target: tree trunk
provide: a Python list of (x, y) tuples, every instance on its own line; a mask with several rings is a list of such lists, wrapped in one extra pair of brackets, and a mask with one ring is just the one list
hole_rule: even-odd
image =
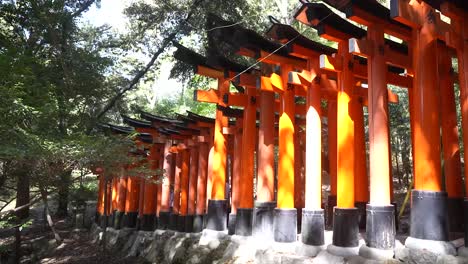
[[(17, 208), (27, 204), (30, 202), (30, 183), (29, 170), (24, 168), (23, 164), (20, 163), (16, 165), (19, 166), (15, 171), (17, 180), (16, 207)], [(22, 209), (16, 212), (16, 216), (21, 220), (29, 217), (29, 206), (27, 206)]]
[(60, 176), (60, 183), (58, 187), (58, 206), (57, 211), (56, 213), (58, 217), (65, 217), (69, 214), (68, 213), (69, 191), (71, 182), (71, 171), (65, 171)]

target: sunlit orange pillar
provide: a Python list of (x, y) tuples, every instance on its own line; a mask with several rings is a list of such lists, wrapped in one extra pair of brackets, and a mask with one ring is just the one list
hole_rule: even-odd
[[(121, 175), (118, 179), (118, 192), (117, 199), (116, 212), (114, 218), (114, 228), (119, 229), (122, 227), (122, 223), (123, 217), (125, 213), (126, 190), (127, 188), (127, 178), (125, 175)], [(126, 173), (126, 169), (122, 167), (122, 173), (124, 174)]]
[(188, 211), (188, 206), (189, 184), (189, 179), (190, 153), (190, 149), (184, 148), (185, 149), (180, 149), (178, 154), (182, 155), (181, 156), (180, 182), (180, 204), (178, 221), (177, 226), (177, 230), (181, 232), (186, 232), (185, 228), (185, 224), (186, 218)]
[(181, 182), (182, 160), (182, 150), (178, 149), (175, 145), (172, 148), (176, 157), (175, 160), (175, 164), (176, 164), (175, 168), (174, 179), (172, 207), (172, 210), (170, 218), (169, 228), (172, 230), (178, 230), (178, 221), (180, 213)]
[(352, 56), (349, 52), (349, 46), (347, 41), (340, 41), (338, 45), (338, 56), (342, 59), (343, 63), (342, 71), (338, 73), (337, 115), (337, 205), (334, 209), (333, 224), (333, 245), (340, 247), (358, 247), (358, 235), (359, 231), (358, 222), (358, 211), (355, 207), (355, 195), (354, 182), (355, 174), (354, 170), (355, 164), (354, 147), (355, 143), (354, 132), (354, 123), (351, 110), (353, 90), (355, 85), (354, 78), (352, 70), (353, 66)]
[(204, 227), (205, 212), (206, 207), (207, 187), (208, 165), (209, 148), (209, 144), (206, 142), (200, 142), (199, 145), (198, 173), (197, 186), (196, 211), (194, 218), (193, 225), (193, 232), (201, 232)]
[(328, 196), (327, 203), (326, 225), (327, 229), (332, 227), (333, 219), (333, 209), (336, 205), (337, 191), (337, 104), (336, 100), (328, 100), (327, 105), (328, 144), (329, 177), (330, 191)]
[[(325, 244), (324, 237), (325, 224), (324, 211), (322, 208), (322, 135), (321, 112), (321, 87), (314, 82), (307, 90), (306, 106), (307, 111), (306, 118), (306, 134), (305, 145), (306, 149), (305, 164), (305, 205), (302, 214), (302, 226), (301, 230), (302, 234), (302, 243), (313, 246), (321, 246)], [(316, 62), (311, 65), (319, 64)]]
[(363, 107), (362, 102), (362, 98), (358, 97), (353, 99), (351, 104), (352, 110), (352, 117), (354, 121), (355, 141), (354, 149), (355, 161), (354, 174), (355, 172), (355, 206), (359, 211), (359, 228), (364, 229), (366, 225), (366, 205), (369, 200), (369, 190), (367, 170), (366, 149), (364, 119)]
[(253, 235), (266, 240), (273, 240), (273, 232), (274, 210), (276, 204), (274, 190), (275, 183), (274, 166), (275, 124), (275, 112), (270, 109), (274, 109), (275, 94), (272, 92), (264, 91), (260, 91), (260, 112), (259, 125), (257, 155), (257, 198), (255, 204), (254, 212)]
[(185, 232), (193, 232), (193, 221), (194, 219), (197, 194), (197, 180), (198, 176), (199, 156), (199, 143), (197, 142), (190, 148), (190, 152), (189, 185), (188, 206), (186, 219), (185, 224)]
[(372, 51), (368, 59), (368, 83), (369, 81), (368, 96), (369, 130), (369, 145), (370, 199), (367, 209), (366, 245), (371, 248), (375, 248), (392, 252), (395, 244), (395, 226), (394, 207), (391, 203), (393, 194), (393, 185), (391, 173), (391, 158), (388, 101), (388, 93), (386, 81), (387, 65), (385, 59), (385, 51), (381, 52), (381, 47), (385, 47), (384, 38), (384, 26), (375, 24), (368, 27), (367, 37), (372, 43)]
[(118, 190), (118, 186), (119, 178), (115, 175), (113, 175), (111, 185), (111, 204), (110, 208), (111, 220), (111, 225), (113, 228), (115, 221), (115, 216), (117, 208)]
[(163, 168), (164, 172), (164, 177), (161, 184), (161, 204), (159, 214), (159, 218), (158, 229), (168, 229), (169, 225), (171, 210), (170, 212), (171, 192), (171, 186), (173, 182), (175, 170), (175, 155), (171, 151), (172, 143), (168, 139), (164, 146), (163, 160), (164, 160)]
[(155, 229), (158, 229), (160, 225), (160, 215), (162, 200), (162, 181), (164, 176), (165, 175), (160, 173), (164, 171), (163, 170), (165, 161), (164, 160), (164, 154), (165, 144), (158, 143), (158, 150), (159, 156), (158, 160), (157, 169), (159, 173), (158, 174), (155, 178), (156, 182), (156, 192), (157, 192), (156, 196), (155, 215), (156, 213)]
[(127, 188), (125, 209), (124, 224), (125, 227), (133, 228), (136, 227), (137, 221), (139, 201), (140, 187), (140, 182), (141, 178), (137, 176), (129, 176), (127, 180)]
[[(223, 231), (227, 229), (226, 222), (227, 224), (227, 204), (225, 195), (226, 181), (226, 163), (227, 153), (226, 146), (227, 142), (226, 137), (223, 133), (223, 127), (228, 127), (228, 119), (223, 114), (221, 110), (217, 109), (216, 113), (214, 133), (214, 149), (213, 154), (211, 195), (208, 204), (206, 228), (212, 230)], [(223, 79), (218, 79), (218, 91), (221, 96), (228, 92), (230, 83), (229, 80)], [(222, 101), (219, 102), (221, 105)]]
[(232, 165), (233, 168), (232, 172), (231, 187), (232, 196), (231, 194), (231, 211), (229, 215), (228, 224), (228, 234), (232, 235), (235, 234), (235, 229), (237, 213), (237, 208), (239, 207), (240, 193), (240, 180), (242, 172), (241, 170), (242, 150), (242, 130), (243, 118), (237, 118), (236, 123), (236, 130), (234, 133), (234, 149)]
[[(279, 153), (277, 199), (277, 208), (275, 209), (274, 228), (274, 240), (278, 242), (295, 242), (297, 231), (297, 212), (294, 206), (294, 178), (295, 174), (294, 167), (294, 162), (295, 114), (295, 97), (294, 90), (289, 88), (284, 90), (280, 97), (279, 137), (278, 143), (279, 147)], [(284, 87), (288, 87), (289, 72), (292, 70), (292, 66), (283, 64), (281, 67), (281, 75)]]
[(457, 117), (455, 101), (454, 86), (452, 78), (452, 71), (451, 58), (446, 45), (440, 45), (438, 53), (438, 70), (441, 105), (441, 117), (443, 157), (443, 163), (445, 183), (445, 189), (448, 195), (448, 200), (449, 230), (453, 232), (459, 232), (463, 231), (463, 199), (464, 195), (463, 188), (463, 181), (461, 171), (460, 149), (458, 139), (458, 135)]
[[(414, 73), (413, 83), (414, 139), (414, 163), (415, 167), (414, 188), (411, 199), (411, 223), (410, 236), (405, 242), (405, 246), (412, 247), (420, 244), (414, 238), (421, 239), (443, 241), (448, 241), (447, 205), (447, 193), (442, 191), (440, 145), (440, 94), (438, 84), (437, 58), (438, 53), (437, 45), (439, 33), (437, 27), (435, 10), (425, 2), (416, 2), (408, 4), (402, 2), (392, 7), (392, 12), (396, 19), (413, 27), (411, 45)], [(407, 12), (400, 12), (407, 8), (414, 15), (410, 18), (406, 17)], [(413, 24), (416, 17), (419, 25)], [(424, 219), (424, 224), (421, 224), (421, 219)]]
[(257, 106), (256, 97), (257, 93), (255, 88), (247, 88), (246, 91), (248, 99), (244, 111), (242, 131), (242, 142), (241, 169), (241, 173), (239, 181), (240, 196), (239, 199), (239, 206), (237, 209), (235, 232), (237, 235), (248, 236), (252, 235), (252, 222), (254, 201), (253, 200), (253, 187), (254, 165), (254, 158), (256, 146), (256, 139), (257, 135), (256, 126), (256, 112)]

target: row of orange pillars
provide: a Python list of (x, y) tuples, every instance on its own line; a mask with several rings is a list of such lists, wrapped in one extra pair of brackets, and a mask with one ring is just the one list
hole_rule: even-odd
[[(319, 36), (338, 45), (335, 49), (307, 38), (292, 27), (271, 19), (273, 24), (264, 37), (240, 25), (212, 15), (208, 17), (207, 31), (209, 47), (205, 57), (176, 43), (175, 58), (195, 66), (197, 73), (217, 80), (217, 88), (195, 91), (195, 100), (217, 104), (216, 115), (208, 133), (201, 141), (193, 140), (189, 143), (178, 143), (172, 149), (166, 140), (162, 163), (169, 173), (167, 184), (174, 178), (171, 192), (162, 183), (161, 199), (157, 197), (155, 217), (166, 224), (180, 221), (168, 216), (167, 192), (172, 194), (172, 215), (184, 216), (183, 223), (193, 213), (198, 220), (185, 224), (198, 231), (203, 228), (247, 236), (252, 235), (280, 242), (296, 242), (299, 230), (301, 243), (321, 247), (324, 243), (325, 219), (332, 219), (333, 247), (351, 248), (359, 246), (359, 228), (365, 228), (366, 246), (372, 249), (394, 250), (396, 228), (389, 126), (388, 103), (398, 103), (398, 97), (387, 88), (389, 84), (408, 89), (412, 151), (414, 188), (411, 192), (410, 238), (434, 241), (448, 241), (450, 231), (462, 231), (468, 218), (462, 215), (468, 211), (468, 202), (464, 196), (455, 102), (454, 82), (459, 84), (464, 143), (468, 141), (468, 106), (466, 52), (468, 33), (466, 3), (458, 1), (424, 1), (392, 0), (390, 10), (373, 0), (359, 1), (323, 1), (346, 14), (346, 20), (322, 3), (310, 3), (304, 0), (294, 17), (317, 32)], [(192, 160), (186, 168), (190, 154), (178, 145), (201, 147), (206, 142), (212, 146), (210, 154), (198, 152), (198, 181), (192, 179)], [(227, 51), (258, 61), (253, 66), (247, 67), (223, 56)], [(331, 191), (326, 203), (322, 198), (322, 171), (329, 171)], [(169, 153), (177, 153), (174, 163), (179, 171), (173, 178), (172, 167), (166, 164)], [(125, 205), (126, 215), (136, 214), (138, 194), (134, 194), (132, 211)], [(452, 67), (452, 59), (458, 60), (458, 74)], [(368, 124), (364, 121), (363, 108), (367, 106)], [(440, 13), (450, 18), (450, 23), (441, 20)], [(323, 208), (334, 208), (327, 218)], [(160, 129), (161, 125), (151, 120), (152, 126)], [(203, 158), (208, 167), (200, 169)], [(127, 195), (131, 192), (127, 181)], [(369, 147), (367, 158), (366, 143)]]

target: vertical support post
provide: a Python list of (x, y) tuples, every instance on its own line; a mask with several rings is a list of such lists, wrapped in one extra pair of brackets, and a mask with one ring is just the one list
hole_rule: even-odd
[(463, 231), (463, 182), (461, 172), (460, 149), (458, 139), (458, 132), (456, 108), (455, 102), (454, 85), (452, 79), (451, 57), (449, 53), (446, 45), (440, 44), (438, 52), (438, 70), (440, 95), (441, 111), (442, 139), (445, 186), (448, 196), (447, 205), (448, 207), (449, 231), (454, 232), (459, 232)]
[(247, 105), (244, 109), (242, 136), (242, 138), (241, 173), (239, 183), (240, 194), (239, 201), (239, 206), (237, 209), (236, 223), (235, 230), (236, 235), (248, 236), (252, 235), (253, 199), (253, 186), (254, 164), (254, 157), (256, 146), (255, 147), (256, 139), (256, 110), (257, 106), (256, 97), (256, 88), (247, 88), (247, 93), (248, 101)]
[(297, 231), (297, 212), (294, 206), (294, 177), (295, 173), (294, 168), (294, 142), (295, 132), (294, 128), (295, 118), (295, 95), (294, 90), (288, 87), (288, 79), (289, 73), (293, 68), (289, 65), (281, 65), (281, 75), (284, 87), (288, 88), (282, 93), (281, 98), (279, 125), (279, 154), (278, 177), (278, 191), (277, 208), (275, 209), (274, 228), (274, 240), (277, 242), (295, 242)]
[(101, 226), (101, 219), (103, 218), (104, 214), (104, 175), (103, 173), (99, 173), (98, 176), (98, 197), (96, 211), (96, 223)]
[[(227, 154), (226, 145), (227, 141), (226, 137), (223, 133), (223, 127), (228, 127), (228, 119), (223, 114), (221, 110), (217, 109), (216, 114), (214, 134), (214, 146), (212, 170), (212, 176), (211, 199), (208, 201), (207, 224), (205, 228), (218, 231), (223, 231), (227, 229), (227, 205), (225, 197), (226, 175), (226, 160)], [(220, 95), (223, 95), (228, 92), (230, 83), (229, 80), (223, 79), (218, 79), (218, 90)]]
[(204, 142), (200, 142), (199, 147), (198, 172), (197, 189), (197, 193), (196, 212), (194, 218), (193, 228), (193, 232), (200, 232), (203, 230), (207, 196), (207, 185), (208, 165), (209, 147), (208, 143)]
[[(413, 80), (414, 130), (414, 161), (415, 169), (414, 188), (411, 199), (411, 223), (410, 238), (441, 241), (448, 241), (447, 197), (447, 193), (442, 190), (441, 173), (440, 142), (440, 108), (437, 65), (437, 28), (434, 22), (435, 10), (425, 3), (421, 3), (418, 11), (422, 21), (421, 27), (413, 30), (413, 59), (415, 75)], [(404, 243), (409, 247), (416, 246), (413, 239), (409, 239)], [(419, 219), (425, 219), (423, 225)]]
[(140, 184), (140, 178), (136, 176), (129, 176), (127, 180), (127, 188), (125, 210), (124, 223), (125, 227), (132, 228), (136, 228), (137, 223), (138, 209), (139, 202)]
[(185, 232), (193, 232), (193, 221), (195, 213), (195, 206), (197, 194), (197, 177), (199, 162), (199, 148), (198, 144), (190, 147), (190, 166), (189, 185), (189, 189), (188, 206), (186, 219), (185, 224)]
[(178, 227), (178, 221), (180, 213), (180, 203), (181, 181), (182, 158), (182, 151), (179, 149), (174, 145), (173, 148), (175, 152), (175, 160), (176, 160), (175, 164), (176, 164), (175, 168), (173, 193), (172, 210), (170, 217), (169, 229), (174, 230), (178, 230), (177, 225)]
[(305, 180), (305, 206), (302, 212), (302, 243), (313, 246), (320, 246), (324, 245), (324, 234), (325, 226), (324, 211), (322, 208), (322, 133), (321, 116), (321, 95), (320, 86), (314, 82), (307, 90), (307, 99), (306, 103), (307, 107), (306, 122), (306, 135)]
[[(358, 224), (358, 211), (355, 207), (354, 170), (355, 163), (354, 150), (354, 121), (351, 115), (351, 102), (354, 88), (353, 63), (352, 57), (348, 52), (349, 46), (347, 41), (341, 41), (338, 45), (338, 56), (342, 57), (343, 65), (343, 69), (338, 74), (337, 114), (337, 205), (334, 209), (333, 224), (333, 242), (332, 246), (339, 247), (356, 247), (359, 245), (358, 238), (359, 229)], [(329, 247), (330, 250), (334, 247)]]
[(369, 84), (368, 97), (369, 104), (368, 108), (369, 116), (369, 138), (370, 152), (369, 156), (370, 168), (370, 200), (367, 206), (366, 239), (366, 245), (370, 248), (375, 248), (381, 250), (388, 250), (393, 257), (393, 249), (395, 245), (395, 226), (394, 207), (391, 203), (393, 189), (391, 183), (391, 159), (389, 135), (388, 102), (388, 97), (387, 86), (385, 79), (387, 68), (384, 55), (384, 35), (383, 26), (379, 25), (372, 25), (368, 27), (368, 38), (373, 44), (373, 48), (369, 58), (368, 67)]
[[(114, 227), (115, 229), (119, 229), (122, 227), (122, 223), (123, 217), (125, 213), (126, 191), (127, 187), (127, 178), (125, 175), (121, 175), (118, 180), (118, 190), (117, 203), (116, 212), (114, 218)], [(127, 170), (123, 168), (123, 174), (125, 174)]]
[(369, 185), (367, 172), (366, 151), (364, 116), (363, 111), (362, 98), (358, 97), (354, 97), (352, 101), (352, 113), (354, 122), (355, 140), (354, 150), (355, 160), (355, 207), (358, 208), (359, 214), (359, 229), (365, 229), (366, 225), (366, 205), (369, 200)]
[(185, 227), (185, 223), (188, 210), (188, 202), (189, 180), (189, 175), (190, 153), (190, 149), (183, 149), (178, 151), (181, 155), (181, 161), (180, 184), (180, 207), (178, 221), (177, 226), (177, 230), (181, 232), (186, 232)]
[(228, 234), (233, 235), (235, 232), (236, 227), (237, 209), (239, 207), (240, 197), (240, 180), (242, 172), (241, 170), (242, 150), (243, 143), (242, 138), (242, 130), (243, 118), (238, 118), (236, 122), (236, 131), (234, 135), (234, 143), (233, 166), (233, 170), (231, 182), (231, 190), (232, 194), (231, 199), (231, 211), (229, 215), (228, 226)]
[[(154, 230), (154, 225), (156, 216), (155, 213), (157, 193), (157, 188), (155, 183), (151, 179), (145, 180), (144, 191), (144, 198), (143, 213), (140, 224), (140, 228), (145, 231), (150, 231)], [(159, 161), (159, 154), (158, 150), (159, 146), (156, 144), (152, 144), (150, 148), (150, 154), (148, 158), (149, 165), (151, 170), (157, 169)]]
[(336, 205), (337, 199), (337, 149), (338, 151), (337, 142), (337, 104), (336, 100), (329, 100), (327, 104), (327, 112), (328, 135), (328, 150), (329, 172), (330, 193), (327, 199), (327, 206), (326, 228), (331, 229), (333, 222), (333, 209)]
[(274, 190), (275, 181), (274, 174), (274, 168), (275, 120), (275, 112), (270, 110), (274, 108), (275, 94), (272, 92), (264, 91), (260, 91), (260, 115), (258, 141), (257, 162), (257, 199), (255, 203), (254, 214), (254, 219), (253, 234), (254, 236), (263, 240), (273, 240), (273, 233), (274, 209), (276, 206)]
[(173, 176), (174, 168), (174, 154), (170, 152), (171, 146), (172, 146), (171, 141), (167, 140), (164, 145), (163, 162), (164, 162), (163, 167), (165, 174), (161, 184), (161, 204), (159, 214), (159, 218), (158, 229), (167, 229), (169, 226), (169, 221), (171, 212), (170, 209), (170, 195)]

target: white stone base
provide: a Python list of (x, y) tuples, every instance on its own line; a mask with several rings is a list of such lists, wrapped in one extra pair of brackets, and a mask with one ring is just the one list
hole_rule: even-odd
[(338, 256), (345, 257), (354, 256), (359, 254), (359, 246), (357, 247), (341, 247), (330, 244), (327, 248), (327, 252), (333, 255)]
[(317, 256), (320, 252), (326, 249), (326, 247), (325, 245), (319, 246), (314, 246), (301, 243), (298, 243), (296, 246), (295, 250), (295, 254), (302, 256), (313, 257)]
[(392, 249), (386, 250), (368, 247), (367, 245), (362, 245), (359, 249), (359, 255), (367, 259), (379, 260), (383, 260), (392, 259), (394, 255), (394, 250)]
[(455, 248), (452, 243), (451, 243), (447, 241), (441, 241), (429, 240), (421, 239), (410, 237), (408, 237), (405, 242), (405, 246), (411, 249), (417, 249), (426, 250), (435, 254), (440, 255), (456, 255), (457, 253)]

